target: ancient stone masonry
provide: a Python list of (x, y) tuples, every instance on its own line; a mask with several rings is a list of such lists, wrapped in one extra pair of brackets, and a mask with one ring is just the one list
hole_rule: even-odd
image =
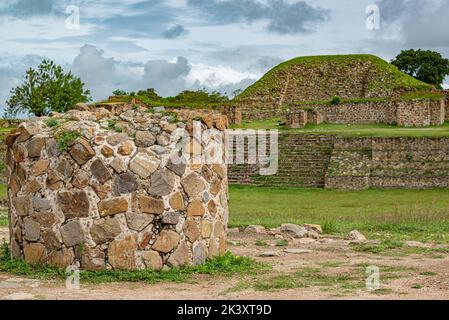
[(230, 164), (228, 171), (230, 183), (243, 185), (296, 187), (342, 189), (393, 188), (449, 188), (449, 138), (365, 138), (349, 137), (345, 138), (328, 135), (309, 135), (294, 133), (281, 133), (279, 137), (278, 170), (275, 175), (261, 176), (259, 171), (262, 166), (258, 160), (255, 164)]
[(388, 188), (449, 188), (449, 138), (336, 138), (334, 148), (325, 180), (325, 188), (347, 189)]
[[(6, 138), (7, 156), (10, 243), (11, 255), (33, 263), (37, 262), (62, 267), (77, 263), (84, 269), (156, 269), (203, 263), (207, 258), (223, 254), (226, 249), (226, 230), (228, 215), (227, 169), (225, 164), (224, 131), (228, 125), (227, 118), (221, 114), (183, 110), (150, 109), (130, 104), (112, 104), (100, 107), (82, 105), (66, 114), (55, 114), (50, 118), (35, 118), (23, 123)], [(187, 140), (184, 154), (180, 151), (179, 144)], [(190, 139), (199, 128), (203, 134)]]
[(291, 107), (287, 115), (287, 125), (291, 128), (304, 128), (307, 123), (318, 124), (325, 122), (335, 124), (368, 124), (372, 123), (395, 124), (402, 127), (419, 127), (433, 125), (438, 126), (444, 123), (446, 115), (445, 99), (438, 100), (424, 99), (418, 99), (406, 101), (379, 101), (351, 102), (336, 104), (323, 104), (304, 107), (296, 106)]

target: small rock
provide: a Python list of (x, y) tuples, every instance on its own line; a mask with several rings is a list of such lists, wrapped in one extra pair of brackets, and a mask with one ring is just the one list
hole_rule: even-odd
[(174, 231), (170, 230), (163, 230), (159, 235), (156, 240), (156, 241), (152, 247), (152, 249), (163, 253), (167, 253), (174, 249), (175, 248), (179, 241), (179, 234)]
[(163, 262), (161, 257), (158, 252), (154, 251), (146, 251), (142, 253), (142, 258), (147, 269), (158, 270), (162, 269), (163, 265)]
[(295, 238), (301, 238), (306, 237), (307, 233), (308, 233), (306, 228), (305, 227), (294, 224), (282, 224), (281, 227), (280, 231), (289, 235)]
[(363, 234), (356, 230), (352, 230), (346, 237), (346, 240), (350, 240), (356, 242), (363, 242), (367, 240), (367, 239)]
[(266, 230), (264, 226), (258, 225), (251, 225), (247, 227), (246, 227), (244, 231), (245, 233), (260, 234), (266, 233)]
[(127, 212), (128, 210), (128, 201), (123, 197), (118, 197), (110, 199), (99, 202), (98, 207), (99, 212), (101, 217), (104, 217)]
[(89, 142), (84, 139), (80, 138), (78, 138), (75, 142), (71, 148), (69, 152), (73, 159), (81, 166), (85, 164), (88, 161), (95, 156), (95, 152), (91, 146)]
[(263, 252), (259, 254), (259, 257), (279, 257), (280, 255), (280, 253), (276, 251), (265, 251), (267, 252)]
[(150, 157), (144, 154), (139, 154), (131, 160), (130, 165), (130, 170), (141, 177), (141, 178), (146, 179), (154, 172), (156, 171), (160, 163), (160, 160), (155, 157)]
[(162, 216), (162, 223), (165, 224), (174, 225), (178, 224), (179, 221), (182, 216), (179, 212), (165, 212)]
[(148, 131), (137, 131), (136, 134), (135, 139), (135, 143), (137, 147), (149, 147), (154, 145), (156, 141), (156, 137), (151, 133)]
[(322, 228), (320, 225), (312, 224), (306, 224), (302, 225), (309, 231), (311, 231), (315, 232), (319, 234), (322, 234), (323, 233)]
[(148, 193), (157, 196), (166, 196), (173, 192), (175, 181), (175, 174), (170, 171), (171, 170), (165, 169), (161, 169), (163, 170), (156, 171), (151, 177), (150, 181), (150, 185), (148, 189)]
[(285, 253), (294, 254), (301, 254), (312, 253), (312, 250), (306, 249), (300, 249), (295, 248), (291, 249), (285, 249), (284, 251)]

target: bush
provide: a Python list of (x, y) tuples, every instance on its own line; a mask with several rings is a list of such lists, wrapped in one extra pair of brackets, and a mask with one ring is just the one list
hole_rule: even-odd
[(341, 98), (338, 96), (334, 96), (331, 100), (331, 104), (333, 105), (337, 105), (341, 103)]

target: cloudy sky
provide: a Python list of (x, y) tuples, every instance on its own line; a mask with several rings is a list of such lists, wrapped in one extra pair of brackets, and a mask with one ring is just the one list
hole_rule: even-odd
[[(19, 84), (27, 68), (38, 64), (42, 58), (50, 58), (82, 78), (96, 100), (107, 97), (114, 89), (135, 90), (153, 87), (162, 95), (173, 95), (183, 90), (203, 88), (221, 91), (228, 94), (246, 87), (279, 62), (298, 56), (324, 54), (371, 53), (388, 60), (394, 58), (402, 49), (421, 48), (437, 50), (449, 58), (449, 0), (194, 0), (0, 0), (0, 107), (4, 105), (11, 88)], [(367, 6), (376, 5), (380, 10), (380, 30), (370, 30), (367, 26)]]

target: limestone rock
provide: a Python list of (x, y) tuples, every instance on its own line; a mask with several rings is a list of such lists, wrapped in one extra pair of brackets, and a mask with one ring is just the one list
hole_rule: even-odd
[(155, 144), (156, 140), (155, 136), (151, 133), (148, 131), (138, 131), (136, 132), (135, 143), (137, 147), (149, 147)]
[(32, 158), (36, 158), (40, 157), (41, 153), (41, 151), (43, 148), (45, 144), (45, 139), (41, 137), (36, 137), (34, 138), (28, 142), (26, 148), (27, 148), (28, 156)]
[(106, 267), (105, 262), (105, 253), (99, 249), (95, 248), (93, 248), (85, 247), (82, 253), (81, 258), (81, 266), (83, 269), (92, 270), (100, 270), (105, 268)]
[(117, 157), (109, 164), (112, 168), (113, 168), (115, 172), (120, 173), (118, 174), (125, 172), (126, 170), (126, 166), (124, 162), (121, 158)]
[(284, 251), (285, 253), (296, 254), (301, 254), (312, 253), (312, 250), (306, 249), (302, 249), (295, 248), (291, 249), (285, 249)]
[(323, 233), (322, 228), (320, 225), (312, 224), (304, 224), (303, 226), (309, 231), (313, 231), (319, 234), (322, 234)]
[(112, 146), (116, 146), (128, 140), (129, 138), (126, 134), (120, 133), (116, 133), (118, 134), (114, 134), (108, 137), (107, 137), (106, 141)]
[(162, 221), (161, 219), (162, 224), (175, 225), (179, 222), (182, 216), (179, 212), (164, 212), (162, 216)]
[(59, 160), (56, 167), (56, 171), (62, 175), (65, 179), (69, 179), (72, 176), (73, 172), (73, 166), (67, 159), (63, 158)]
[(76, 245), (80, 244), (84, 242), (84, 235), (81, 227), (78, 221), (69, 221), (69, 222), (62, 226), (61, 226), (60, 230), (63, 241), (66, 247), (72, 247)]
[(49, 160), (40, 160), (36, 162), (35, 162), (31, 168), (31, 174), (36, 177), (46, 173), (50, 163)]
[(170, 206), (175, 210), (183, 211), (185, 209), (184, 200), (182, 194), (179, 192), (177, 192), (170, 197), (169, 202)]
[(289, 235), (295, 238), (302, 238), (307, 236), (307, 229), (302, 226), (301, 226), (294, 224), (282, 224), (280, 230), (280, 231)]
[(198, 242), (193, 245), (192, 259), (194, 265), (200, 265), (204, 263), (206, 259), (206, 252), (203, 242)]
[(95, 152), (91, 146), (89, 142), (84, 139), (80, 138), (78, 138), (74, 143), (69, 152), (73, 159), (81, 166), (85, 164), (88, 161), (95, 156)]
[(183, 227), (183, 231), (188, 240), (192, 243), (193, 243), (199, 239), (200, 235), (200, 230), (199, 230), (196, 222), (192, 220), (186, 220)]
[(119, 221), (115, 218), (110, 219), (95, 221), (93, 225), (90, 230), (90, 233), (93, 240), (97, 245), (103, 244), (107, 242), (111, 241), (122, 232)]
[(29, 241), (33, 242), (39, 240), (41, 232), (39, 223), (28, 217), (26, 218), (25, 218), (23, 222), (24, 238)]
[(115, 176), (113, 186), (114, 191), (119, 194), (124, 194), (133, 192), (137, 190), (138, 186), (137, 180), (133, 174), (129, 172), (126, 172)]
[(363, 242), (367, 240), (367, 239), (363, 234), (356, 230), (352, 230), (346, 237), (346, 239), (349, 240), (356, 242)]
[(136, 270), (136, 256), (137, 244), (135, 236), (131, 236), (131, 235), (122, 240), (115, 240), (110, 243), (108, 253), (108, 260), (111, 265), (114, 269), (131, 270)]
[(128, 226), (131, 230), (139, 231), (139, 232), (146, 228), (154, 219), (154, 215), (135, 213), (126, 213), (126, 218)]
[(201, 225), (201, 234), (203, 238), (210, 238), (212, 233), (212, 227), (213, 225), (211, 221), (206, 220), (202, 220)]
[(260, 234), (266, 233), (266, 230), (264, 226), (258, 225), (251, 225), (247, 227), (246, 227), (244, 231), (245, 233)]
[(188, 206), (187, 211), (187, 215), (190, 216), (204, 216), (205, 212), (205, 209), (202, 202), (199, 200), (193, 200)]
[(188, 247), (186, 243), (181, 243), (174, 252), (170, 256), (167, 262), (173, 267), (178, 267), (185, 266), (189, 264), (189, 251)]
[(132, 143), (128, 141), (126, 141), (122, 143), (118, 149), (118, 152), (120, 155), (127, 156), (131, 155), (133, 152), (133, 148), (134, 150)]
[(164, 203), (162, 200), (147, 196), (141, 195), (139, 195), (138, 198), (140, 209), (142, 213), (155, 214), (162, 214), (164, 211)]
[(46, 145), (45, 145), (48, 157), (50, 158), (54, 158), (59, 156), (61, 152), (59, 149), (56, 139), (52, 138), (46, 140)]
[(85, 191), (66, 191), (62, 192), (59, 192), (57, 196), (57, 203), (67, 219), (75, 218), (80, 217), (86, 217), (89, 215), (90, 205), (89, 200)]
[(60, 241), (56, 234), (53, 230), (45, 229), (44, 230), (42, 233), (42, 236), (43, 242), (48, 250), (53, 250), (51, 251), (58, 250), (62, 247), (60, 246), (62, 246)]
[(42, 185), (35, 179), (32, 179), (25, 187), (25, 192), (29, 193), (33, 193), (37, 192), (42, 189)]
[(139, 154), (131, 160), (130, 165), (130, 170), (141, 177), (143, 179), (147, 179), (152, 173), (156, 171), (160, 163), (160, 160), (155, 157), (150, 157), (144, 154)]
[(123, 197), (118, 197), (110, 199), (101, 201), (98, 205), (98, 209), (101, 217), (103, 217), (115, 215), (120, 213), (124, 213), (128, 211), (128, 201)]
[(25, 244), (23, 248), (24, 258), (26, 262), (31, 263), (45, 263), (45, 262), (47, 258), (47, 251), (44, 245), (40, 243), (28, 243), (30, 244)]
[(179, 241), (179, 234), (174, 231), (170, 230), (162, 230), (152, 247), (152, 249), (160, 252), (167, 253), (173, 250), (177, 245)]
[(197, 196), (204, 191), (206, 186), (201, 176), (195, 173), (191, 173), (191, 174), (181, 180), (181, 184), (189, 197), (195, 197)]
[(96, 159), (96, 160), (92, 162), (90, 169), (92, 173), (92, 174), (99, 182), (103, 184), (104, 183), (112, 178), (112, 176), (108, 169), (101, 159)]
[(168, 195), (173, 192), (175, 182), (175, 178), (174, 174), (170, 171), (166, 169), (161, 169), (163, 170), (156, 171), (151, 177), (150, 181), (150, 185), (148, 189), (148, 193), (157, 196), (164, 196)]
[(13, 199), (13, 203), (16, 210), (16, 214), (21, 217), (28, 216), (30, 212), (31, 206), (31, 197), (29, 196), (18, 196)]
[(101, 150), (102, 155), (106, 157), (107, 158), (113, 157), (114, 153), (113, 149), (105, 145), (104, 145)]
[(166, 166), (169, 169), (179, 176), (183, 176), (186, 170), (187, 165), (187, 161), (184, 156), (182, 156), (172, 155), (169, 159), (169, 160)]
[(158, 252), (152, 250), (150, 251), (146, 251), (142, 253), (142, 258), (147, 269), (158, 270), (162, 269), (163, 263), (162, 259)]
[(63, 249), (58, 251), (54, 251), (49, 254), (48, 257), (48, 264), (52, 266), (63, 268), (70, 266), (73, 262), (75, 258), (72, 247), (67, 249), (65, 248)]
[(219, 238), (224, 236), (225, 230), (225, 228), (222, 221), (218, 220), (217, 220), (214, 225), (214, 227), (213, 234), (215, 238)]
[(33, 208), (34, 210), (40, 212), (46, 212), (51, 210), (51, 204), (49, 200), (45, 198), (41, 198), (41, 196), (40, 195), (36, 195), (32, 197)]
[(217, 178), (214, 178), (211, 184), (210, 191), (215, 197), (221, 190), (222, 186), (222, 180)]

